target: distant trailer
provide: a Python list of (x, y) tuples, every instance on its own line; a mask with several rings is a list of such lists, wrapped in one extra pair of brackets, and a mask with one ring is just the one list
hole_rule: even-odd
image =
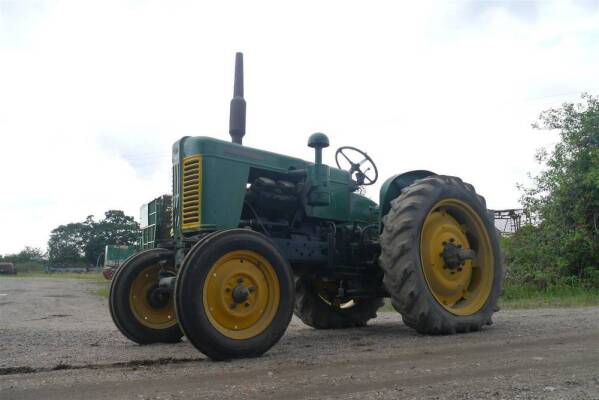
[(141, 250), (156, 248), (161, 246), (161, 243), (168, 241), (172, 238), (172, 195), (163, 195), (156, 198), (148, 203), (143, 205), (140, 210), (141, 229), (140, 246)]
[(112, 279), (113, 274), (124, 261), (132, 255), (138, 251), (137, 246), (123, 245), (108, 245), (105, 247), (104, 260), (104, 266), (102, 270), (103, 276), (108, 280)]
[(156, 248), (162, 245), (171, 239), (172, 235), (172, 196), (168, 195), (162, 195), (143, 205), (140, 211), (141, 231), (138, 246), (116, 245), (109, 245), (105, 247), (103, 274), (105, 278), (110, 280), (120, 265), (129, 257), (139, 251)]
[(16, 267), (15, 267), (13, 263), (7, 262), (0, 262), (0, 274), (16, 275), (17, 273)]

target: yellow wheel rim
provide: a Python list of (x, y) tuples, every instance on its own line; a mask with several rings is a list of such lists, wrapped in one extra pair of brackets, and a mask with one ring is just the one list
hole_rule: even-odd
[[(436, 204), (429, 213), (424, 222), (421, 235), (420, 249), (421, 263), (427, 284), (436, 301), (451, 313), (462, 316), (475, 314), (484, 306), (491, 293), (494, 275), (494, 259), (490, 238), (481, 218), (468, 204), (456, 199), (445, 199)], [(473, 259), (464, 261), (462, 265), (449, 267), (442, 256), (443, 250), (447, 243), (466, 250), (474, 250), (475, 254)]]
[(149, 328), (156, 329), (167, 329), (177, 324), (172, 296), (171, 295), (165, 305), (161, 307), (155, 307), (150, 304), (149, 296), (152, 290), (156, 288), (159, 282), (160, 265), (154, 265), (143, 270), (134, 280), (131, 286), (129, 299), (130, 303), (130, 308), (135, 318), (143, 325)]
[(280, 299), (280, 291), (278, 278), (272, 265), (263, 257), (255, 252), (247, 250), (241, 250), (228, 253), (219, 259), (211, 268), (204, 283), (203, 294), (203, 303), (206, 314), (210, 322), (220, 333), (229, 338), (240, 340), (252, 338), (266, 330), (273, 320), (278, 310)]

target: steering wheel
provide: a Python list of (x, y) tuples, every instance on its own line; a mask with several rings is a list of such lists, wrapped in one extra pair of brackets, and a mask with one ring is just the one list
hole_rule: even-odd
[[(358, 186), (374, 184), (378, 178), (378, 170), (373, 160), (364, 152), (354, 147), (348, 146), (344, 146), (339, 148), (338, 148), (335, 154), (335, 160), (338, 168), (348, 170), (357, 185)], [(351, 160), (362, 160), (357, 163)], [(345, 163), (345, 167), (341, 165)]]

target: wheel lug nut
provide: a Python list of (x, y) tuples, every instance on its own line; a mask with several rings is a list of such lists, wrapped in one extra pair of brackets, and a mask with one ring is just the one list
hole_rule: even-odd
[(450, 238), (450, 242), (453, 242), (451, 243), (455, 242), (455, 239), (454, 238)]
[(236, 308), (236, 304), (235, 303), (232, 303), (231, 305), (230, 303), (230, 307), (231, 309), (235, 309)]
[(230, 288), (226, 288), (225, 290), (226, 292), (230, 292), (232, 290)]
[(249, 303), (245, 303), (245, 307), (249, 307), (251, 305)]
[(237, 283), (241, 284), (242, 282), (243, 284), (243, 279), (241, 278), (240, 277), (237, 281)]

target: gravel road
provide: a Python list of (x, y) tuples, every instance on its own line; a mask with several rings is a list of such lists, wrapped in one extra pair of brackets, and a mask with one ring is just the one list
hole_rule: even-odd
[(421, 336), (405, 326), (396, 313), (383, 313), (366, 328), (332, 331), (315, 331), (294, 318), (282, 341), (261, 358), (228, 362), (212, 362), (199, 353), (186, 341), (173, 345), (138, 346), (123, 338), (112, 324), (105, 299), (94, 294), (98, 284), (82, 280), (0, 278), (0, 399), (86, 399), (177, 399), (200, 398), (237, 399), (396, 399), (599, 399), (599, 308), (526, 310), (498, 312), (494, 325), (478, 333), (450, 336)]

